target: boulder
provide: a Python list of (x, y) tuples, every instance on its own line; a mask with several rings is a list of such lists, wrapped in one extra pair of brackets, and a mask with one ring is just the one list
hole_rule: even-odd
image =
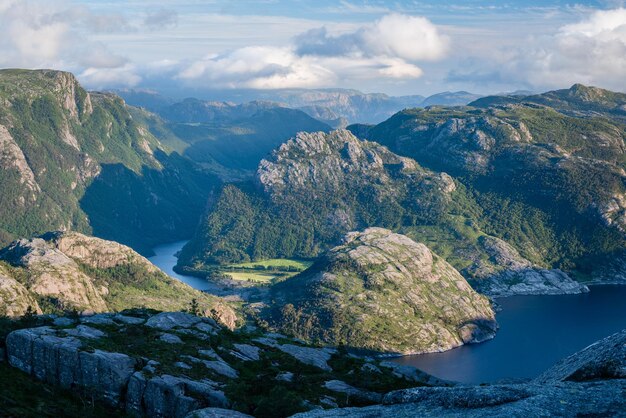
[(179, 337), (173, 334), (165, 333), (164, 333), (160, 336), (159, 340), (170, 344), (182, 344), (183, 342)]
[(135, 372), (130, 380), (128, 387), (126, 406), (126, 413), (157, 418), (183, 418), (191, 412), (207, 406), (222, 407), (228, 406), (228, 401), (223, 392), (217, 389), (215, 382), (205, 381), (198, 382), (188, 379), (166, 375), (147, 378), (140, 372)]
[(247, 344), (234, 344), (234, 350), (230, 352), (237, 357), (245, 361), (258, 361), (260, 358), (260, 348)]
[(347, 397), (363, 401), (374, 403), (379, 403), (382, 399), (382, 395), (378, 393), (358, 389), (342, 381), (338, 380), (333, 380), (325, 382), (324, 387), (329, 390), (335, 392), (341, 393), (346, 395)]
[(177, 327), (184, 328), (189, 328), (198, 323), (201, 322), (201, 318), (184, 312), (163, 312), (151, 317), (147, 320), (145, 325), (162, 330), (170, 330)]
[(8, 335), (6, 342), (8, 358), (10, 364), (42, 381), (68, 389), (76, 387), (90, 391), (97, 397), (114, 406), (119, 404), (135, 366), (135, 360), (124, 354), (118, 353), (110, 353), (98, 350), (91, 352), (81, 350), (83, 345), (80, 340), (74, 337), (59, 337), (54, 330), (48, 327), (37, 328), (14, 331)]
[(292, 356), (303, 363), (314, 366), (326, 371), (332, 371), (331, 367), (327, 364), (335, 350), (327, 348), (314, 348), (299, 346), (290, 344), (276, 345), (279, 350)]

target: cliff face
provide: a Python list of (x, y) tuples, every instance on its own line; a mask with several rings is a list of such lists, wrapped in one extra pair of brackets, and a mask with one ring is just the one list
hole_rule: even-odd
[(120, 310), (140, 306), (163, 310), (188, 308), (192, 299), (197, 299), (201, 309), (207, 312), (214, 309), (223, 313), (224, 321), (234, 327), (234, 312), (217, 298), (209, 296), (167, 276), (130, 248), (117, 243), (70, 232), (56, 232), (29, 240), (18, 240), (0, 251), (0, 260), (8, 264), (3, 268), (0, 264), (0, 276), (3, 290), (0, 305), (12, 316), (23, 315), (29, 305), (36, 311), (43, 309), (48, 311), (69, 310), (100, 312), (111, 310)]
[(476, 293), (456, 270), (422, 244), (417, 243), (406, 237), (381, 228), (369, 228), (362, 232), (348, 234), (343, 244), (334, 248), (311, 268), (298, 276), (276, 286), (274, 295), (277, 301), (277, 325), (287, 332), (291, 332), (302, 338), (334, 345), (342, 344), (351, 347), (407, 354), (442, 351), (467, 343), (480, 342), (493, 337), (497, 328), (493, 311), (487, 298)]

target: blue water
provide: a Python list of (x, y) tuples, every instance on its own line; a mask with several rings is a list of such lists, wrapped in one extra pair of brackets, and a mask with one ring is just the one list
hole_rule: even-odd
[(191, 276), (187, 276), (176, 273), (173, 269), (177, 262), (176, 254), (179, 252), (188, 241), (181, 241), (177, 242), (165, 244), (153, 248), (155, 255), (147, 259), (167, 274), (172, 277), (181, 281), (198, 290), (210, 290), (211, 286), (209, 282), (205, 279)]
[[(502, 309), (496, 316), (500, 327), (495, 339), (479, 344), (468, 345), (445, 352), (401, 357), (393, 360), (399, 363), (412, 365), (440, 378), (468, 383), (494, 382), (503, 379), (533, 378), (562, 358), (575, 352), (604, 337), (626, 328), (626, 286), (593, 286), (590, 293), (575, 295), (545, 296), (519, 296), (497, 299)], [(172, 270), (178, 260), (175, 255), (187, 241), (181, 241), (154, 247), (155, 255), (148, 259), (167, 274), (197, 289), (219, 294), (215, 285), (204, 279), (178, 274)]]
[(393, 360), (399, 363), (411, 365), (440, 378), (468, 383), (484, 383), (507, 379), (534, 378), (562, 358), (582, 349), (600, 339), (626, 328), (626, 286), (607, 285), (591, 287), (591, 293), (576, 295), (544, 296), (519, 296), (497, 299), (502, 309), (496, 316), (500, 328), (495, 338), (484, 343), (463, 346), (446, 352), (401, 357)]

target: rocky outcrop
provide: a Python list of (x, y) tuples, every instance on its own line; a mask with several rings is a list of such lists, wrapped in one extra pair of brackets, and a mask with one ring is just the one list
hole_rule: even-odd
[(38, 306), (35, 301), (36, 297), (45, 298), (53, 303), (57, 309), (96, 312), (125, 309), (140, 306), (163, 310), (186, 309), (194, 298), (205, 315), (211, 315), (233, 329), (237, 318), (232, 308), (219, 299), (195, 290), (158, 270), (153, 264), (130, 248), (112, 241), (108, 241), (73, 232), (53, 232), (28, 240), (18, 240), (0, 251), (0, 260), (12, 265), (12, 270), (0, 268), (0, 309), (4, 309), (12, 316), (22, 315), (30, 305), (37, 313)]
[(91, 392), (111, 405), (116, 406), (122, 401), (126, 385), (135, 367), (135, 360), (124, 354), (105, 352), (97, 349), (91, 352), (83, 350), (83, 343), (76, 337), (61, 337), (62, 333), (48, 327), (14, 331), (7, 337), (6, 347), (9, 364), (27, 373), (40, 380), (66, 389), (79, 388)]
[(132, 375), (128, 384), (126, 407), (126, 413), (142, 416), (161, 418), (182, 418), (204, 406), (224, 407), (228, 405), (228, 401), (221, 390), (216, 389), (216, 383), (208, 380), (196, 381), (190, 379), (166, 375), (151, 377), (147, 377), (141, 372), (137, 372)]
[(568, 381), (579, 382), (610, 379), (626, 379), (626, 330), (617, 333), (597, 342), (574, 354), (564, 359), (559, 362), (536, 379), (537, 383), (544, 384), (561, 381)]
[(571, 294), (589, 292), (587, 286), (575, 281), (566, 273), (558, 269), (542, 269), (521, 256), (517, 250), (503, 240), (488, 236), (479, 237), (479, 243), (490, 257), (489, 264), (479, 261), (470, 269), (473, 278), (471, 282), (475, 289), (484, 294), (495, 297), (518, 295), (540, 295)]
[(105, 311), (107, 306), (102, 294), (96, 287), (92, 279), (83, 272), (75, 261), (66, 255), (55, 246), (42, 238), (35, 238), (31, 240), (20, 240), (13, 243), (8, 247), (0, 251), (0, 259), (27, 270), (30, 277), (29, 290), (34, 294), (59, 300), (62, 306), (68, 309), (72, 307), (82, 310)]
[(300, 275), (276, 286), (274, 295), (278, 301), (273, 311), (281, 310), (276, 323), (285, 331), (293, 333), (299, 337), (333, 345), (343, 344), (348, 346), (395, 353), (420, 353), (446, 350), (467, 343), (480, 342), (493, 337), (497, 328), (493, 311), (487, 298), (476, 293), (456, 270), (422, 244), (417, 243), (405, 236), (380, 228), (369, 228), (362, 232), (356, 232), (346, 235), (343, 245), (334, 248), (311, 268)]

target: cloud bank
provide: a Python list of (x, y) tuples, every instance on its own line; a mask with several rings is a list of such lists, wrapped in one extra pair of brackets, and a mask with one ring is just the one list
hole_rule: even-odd
[(396, 14), (389, 14), (371, 24), (364, 25), (351, 32), (332, 34), (327, 27), (310, 30), (294, 38), (292, 44), (284, 47), (264, 46), (254, 46), (237, 49), (223, 54), (211, 55), (190, 64), (180, 71), (178, 77), (189, 82), (203, 82), (210, 86), (221, 88), (227, 87), (267, 89), (280, 88), (332, 86), (344, 80), (366, 80), (382, 78), (400, 80), (419, 78), (424, 72), (418, 65), (420, 62), (438, 60), (445, 56), (449, 42), (427, 18)]

